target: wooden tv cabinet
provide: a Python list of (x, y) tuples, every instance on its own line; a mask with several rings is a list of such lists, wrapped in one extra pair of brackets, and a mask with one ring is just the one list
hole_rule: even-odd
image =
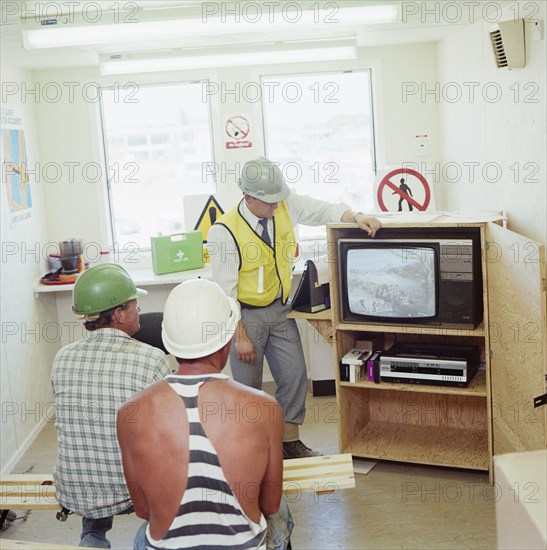
[[(327, 226), (327, 240), (331, 298), (330, 327), (324, 311), (320, 319), (311, 314), (302, 314), (328, 338), (334, 349), (336, 394), (339, 411), (339, 445), (341, 453), (350, 453), (355, 456), (488, 471), (493, 480), (493, 454), (546, 448), (546, 407), (534, 408), (533, 399), (546, 392), (545, 271), (544, 247), (492, 223), (440, 223), (416, 224), (392, 223), (382, 227), (404, 228), (435, 227), (440, 239), (448, 229), (465, 227), (480, 233), (484, 315), (482, 323), (475, 329), (449, 328), (430, 325), (400, 324), (343, 323), (341, 317), (337, 243), (340, 238), (358, 238), (366, 235), (354, 224), (331, 224)], [(478, 345), (482, 351), (483, 365), (466, 388), (429, 385), (363, 382), (353, 383), (340, 381), (338, 365), (341, 359), (364, 333), (384, 333), (387, 348), (394, 340), (400, 341)]]

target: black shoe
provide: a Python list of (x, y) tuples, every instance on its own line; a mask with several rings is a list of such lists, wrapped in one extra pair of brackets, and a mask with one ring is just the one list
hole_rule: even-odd
[(295, 440), (297, 441), (283, 442), (283, 459), (289, 459), (302, 458), (318, 456), (323, 456), (321, 452), (314, 451), (306, 446), (301, 440)]

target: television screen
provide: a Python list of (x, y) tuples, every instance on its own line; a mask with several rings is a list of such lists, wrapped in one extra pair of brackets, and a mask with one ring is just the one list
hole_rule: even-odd
[(345, 284), (344, 294), (349, 315), (377, 318), (424, 319), (433, 319), (438, 313), (438, 249), (433, 245), (380, 244), (376, 245), (371, 244), (367, 246), (359, 245), (347, 247), (343, 277)]

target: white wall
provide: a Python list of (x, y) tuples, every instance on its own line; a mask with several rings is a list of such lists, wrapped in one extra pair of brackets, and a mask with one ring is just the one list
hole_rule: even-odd
[[(118, 78), (107, 81), (98, 76), (96, 68), (36, 71), (34, 75), (43, 92), (49, 89), (54, 98), (55, 83), (59, 84), (62, 91), (57, 101), (45, 101), (42, 97), (37, 108), (38, 136), (44, 158), (62, 168), (57, 177), (55, 171), (51, 170), (48, 184), (47, 206), (51, 241), (58, 241), (72, 236), (81, 238), (86, 242), (96, 242), (103, 246), (108, 246), (107, 222), (105, 212), (105, 180), (94, 183), (94, 166), (104, 166), (100, 140), (99, 112), (95, 84), (107, 82), (120, 87), (120, 101), (124, 98), (123, 87), (129, 82), (141, 83), (169, 79), (187, 80), (207, 76), (217, 90), (237, 90), (249, 83), (257, 83), (264, 72), (256, 68), (227, 69), (207, 72), (182, 72), (142, 77)], [(432, 144), (427, 162), (436, 162), (438, 155), (438, 105), (413, 105), (401, 101), (402, 82), (418, 78), (429, 83), (436, 80), (436, 44), (417, 44), (412, 45), (360, 49), (359, 58), (361, 66), (374, 66), (375, 72), (376, 111), (378, 127), (378, 161), (380, 165), (416, 162), (414, 137), (416, 133), (430, 133)], [(248, 102), (246, 94), (222, 93), (211, 94), (215, 159), (221, 169), (217, 182), (219, 191), (238, 192), (235, 173), (245, 161), (264, 152), (261, 113), (257, 102)], [(224, 126), (227, 118), (235, 114), (244, 114), (251, 117), (253, 149), (227, 150), (225, 144)], [(325, 69), (326, 64), (302, 64), (289, 70), (306, 72)], [(267, 68), (269, 74), (288, 74), (287, 66)], [(350, 62), (327, 65), (329, 69), (352, 67)], [(74, 166), (72, 174), (68, 166), (69, 162)]]
[[(509, 219), (509, 228), (543, 244), (547, 242), (546, 214), (547, 208), (546, 181), (546, 120), (545, 97), (546, 69), (546, 41), (533, 41), (530, 22), (525, 24), (526, 65), (523, 69), (496, 69), (488, 34), (493, 26), (485, 22), (479, 22), (442, 40), (438, 45), (438, 81), (441, 92), (439, 100), (441, 157), (440, 182), (442, 189), (444, 209), (451, 210), (482, 208), (505, 210)], [(546, 2), (536, 2), (531, 4), (539, 9), (536, 18), (545, 20)], [(521, 14), (527, 13), (526, 2), (521, 2)], [(435, 97), (428, 94), (424, 103), (432, 103)], [(459, 89), (462, 98), (455, 101)], [(513, 10), (509, 14), (519, 13)]]
[(94, 68), (39, 71), (33, 73), (39, 93), (36, 109), (37, 133), (44, 161), (39, 174), (47, 191), (46, 204), (50, 240), (57, 242), (71, 237), (82, 238), (85, 243), (98, 243), (103, 250), (109, 246), (106, 214), (104, 201), (107, 175), (102, 155), (102, 146), (99, 140), (100, 134), (98, 92)]
[[(53, 357), (59, 345), (60, 334), (55, 311), (55, 299), (49, 295), (37, 300), (32, 290), (34, 280), (46, 273), (48, 233), (45, 200), (47, 189), (36, 181), (31, 173), (30, 180), (32, 202), (31, 217), (17, 223), (11, 223), (7, 205), (3, 171), (2, 190), (1, 234), (2, 246), (1, 284), (1, 301), (2, 349), (0, 378), (2, 413), (0, 428), (2, 436), (0, 468), (9, 470), (53, 412), (50, 385), (50, 374)], [(25, 101), (20, 94), (15, 94), (1, 108), (12, 110), (14, 116), (23, 119), (28, 164), (31, 169), (40, 163), (40, 157), (35, 118), (36, 106), (33, 101)], [(2, 83), (33, 88), (32, 76), (28, 71), (1, 65)]]

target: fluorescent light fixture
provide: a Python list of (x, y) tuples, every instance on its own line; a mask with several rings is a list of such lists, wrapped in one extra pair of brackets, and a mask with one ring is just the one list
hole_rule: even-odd
[(37, 17), (27, 19), (23, 31), (24, 48), (30, 49), (93, 45), (108, 43), (141, 42), (149, 40), (178, 39), (193, 36), (286, 30), (312, 29), (323, 30), (350, 25), (361, 25), (397, 22), (400, 18), (398, 4), (380, 5), (344, 6), (344, 3), (326, 3), (323, 10), (317, 2), (304, 9), (296, 2), (289, 3), (287, 9), (275, 3), (268, 3), (269, 9), (257, 2), (251, 2), (254, 12), (243, 2), (234, 4), (236, 12), (217, 13), (210, 10), (222, 10), (223, 2), (204, 2), (200, 13), (181, 8), (157, 10), (147, 10), (128, 15), (105, 10), (91, 18), (89, 14), (83, 13), (67, 16)]
[(242, 45), (237, 47), (210, 48), (119, 54), (105, 54), (100, 57), (101, 75), (128, 74), (146, 72), (198, 69), (216, 67), (255, 65), (332, 60), (355, 59), (357, 56), (355, 40), (327, 40), (313, 43), (305, 42)]

